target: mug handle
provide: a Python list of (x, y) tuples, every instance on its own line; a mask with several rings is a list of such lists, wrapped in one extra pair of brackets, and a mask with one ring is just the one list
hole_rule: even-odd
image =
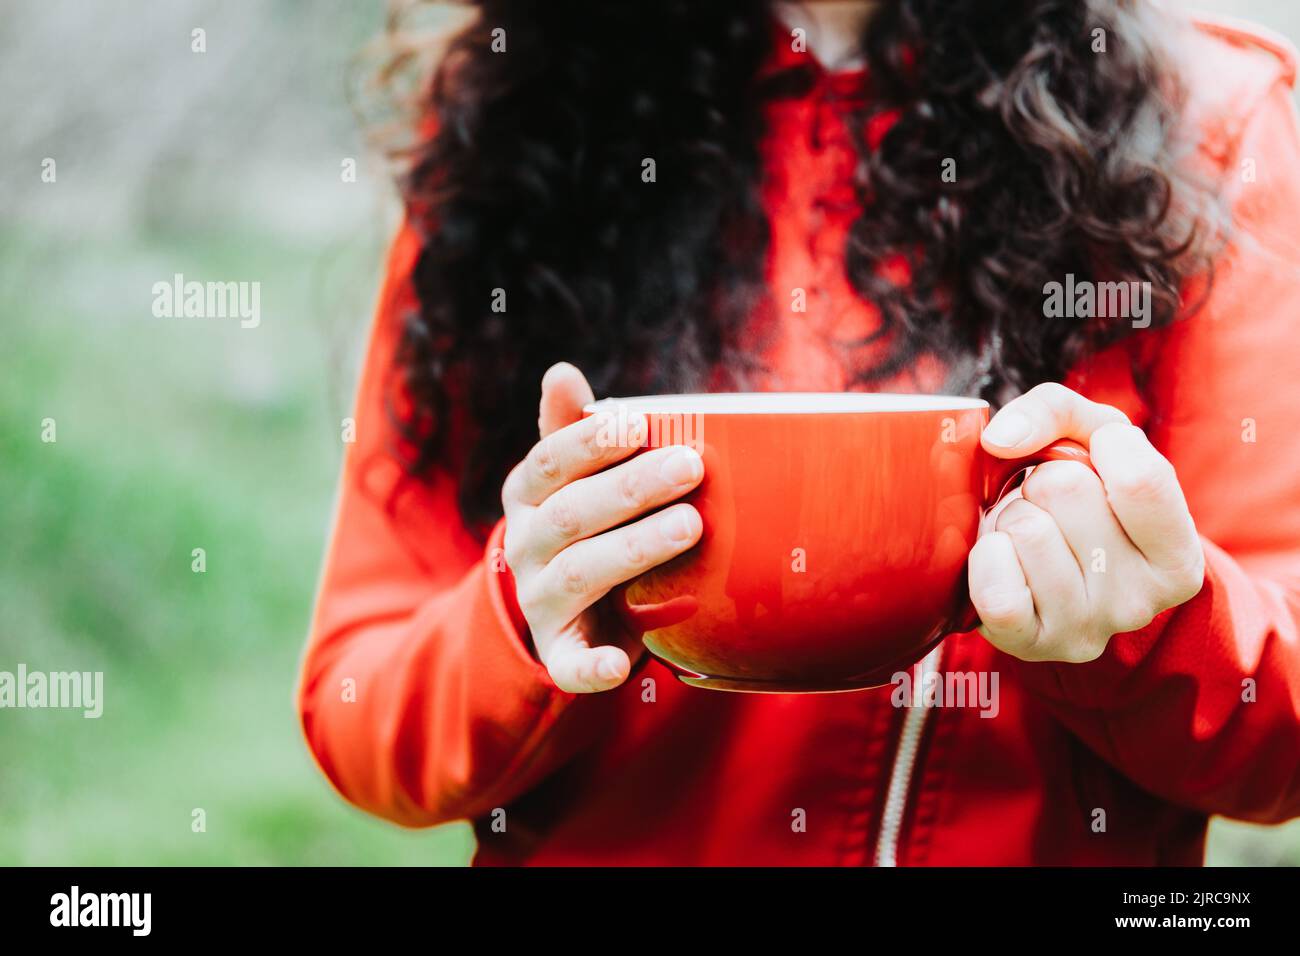
[[(981, 447), (978, 452), (985, 460), (985, 478), (981, 511), (981, 517), (998, 504), (1012, 488), (1015, 479), (1027, 468), (1050, 461), (1075, 461), (1095, 471), (1086, 447), (1075, 441), (1064, 439), (1052, 443), (1037, 452), (1020, 458), (1008, 459), (995, 458)], [(980, 620), (967, 591), (961, 610), (953, 622), (949, 633), (966, 633), (980, 626)]]

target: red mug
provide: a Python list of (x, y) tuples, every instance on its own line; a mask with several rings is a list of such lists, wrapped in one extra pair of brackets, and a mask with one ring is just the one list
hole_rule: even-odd
[(949, 396), (860, 393), (714, 393), (609, 399), (586, 406), (586, 413), (608, 413), (613, 435), (633, 411), (647, 415), (646, 448), (688, 443), (701, 453), (706, 468), (702, 483), (684, 499), (696, 506), (703, 520), (703, 538), (693, 549), (629, 582), (611, 595), (615, 609), (654, 655), (690, 685), (720, 690), (792, 693), (844, 691), (879, 686), (917, 661), (948, 634), (971, 630), (979, 623), (968, 597), (965, 568), (983, 514), (1003, 496), (1023, 469), (1048, 460), (1073, 460), (1091, 466), (1084, 448), (1063, 440), (1021, 459), (996, 459), (982, 450), (979, 437), (990, 416), (983, 400)]

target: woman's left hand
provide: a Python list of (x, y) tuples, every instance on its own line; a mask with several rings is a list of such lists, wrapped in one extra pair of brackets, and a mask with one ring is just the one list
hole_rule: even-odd
[(1186, 602), (1200, 590), (1205, 570), (1202, 546), (1173, 467), (1119, 409), (1089, 401), (1061, 384), (1045, 383), (1002, 407), (982, 434), (983, 447), (999, 458), (1023, 457), (1061, 438), (1073, 439), (1088, 447), (1096, 473), (1076, 462), (1050, 462), (1037, 466), (1021, 487), (1022, 497), (1008, 503), (995, 520), (995, 529), (979, 539), (969, 555), (970, 596), (982, 622), (979, 632), (1000, 650), (1026, 661), (1086, 662), (1100, 657), (1113, 635), (1139, 629), (1164, 610)]

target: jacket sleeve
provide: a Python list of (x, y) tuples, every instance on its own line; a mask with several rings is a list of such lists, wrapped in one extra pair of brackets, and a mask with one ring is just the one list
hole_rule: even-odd
[(485, 546), (468, 532), (458, 515), (455, 482), (443, 471), (422, 482), (409, 479), (391, 453), (395, 438), (384, 395), (401, 317), (415, 302), (408, 279), (420, 242), (408, 226), (393, 245), (360, 382), (355, 413), (355, 439), (346, 449), (334, 524), (301, 671), (297, 703), (306, 740), (323, 772), (345, 798), (366, 810), (409, 827), (482, 816), (527, 789), (564, 758), (566, 734), (555, 726), (574, 698), (556, 688), (532, 654), (508, 570), (499, 555), (504, 523), (497, 523)]
[(1207, 568), (1203, 590), (1188, 603), (1164, 613), (1143, 630), (1116, 636), (1100, 659), (1086, 664), (1012, 664), (1025, 683), (1086, 743), (1141, 787), (1183, 806), (1260, 822), (1277, 822), (1300, 814), (1300, 390), (1300, 141), (1290, 96), (1290, 77), (1284, 75), (1262, 98), (1225, 163), (1235, 226), (1205, 308), (1162, 332), (1148, 383), (1148, 437), (1173, 462), (1203, 540)]

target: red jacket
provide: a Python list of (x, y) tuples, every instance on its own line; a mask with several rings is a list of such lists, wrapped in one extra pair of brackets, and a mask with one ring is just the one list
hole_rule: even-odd
[[(500, 554), (502, 523), (483, 548), (459, 520), (451, 477), (411, 482), (386, 452), (391, 435), (381, 401), (399, 314), (415, 302), (407, 280), (419, 240), (405, 229), (393, 248), (357, 402), (357, 441), (347, 449), (336, 522), (303, 668), (299, 704), (306, 740), (325, 774), (348, 800), (375, 814), (417, 828), (465, 818), (478, 821), (478, 863), (601, 864), (1199, 864), (1210, 813), (1272, 823), (1300, 814), (1300, 345), (1300, 143), (1289, 97), (1296, 63), (1286, 44), (1235, 28), (1200, 24), (1183, 56), (1192, 91), (1188, 117), (1202, 133), (1201, 159), (1227, 173), (1237, 227), (1206, 308), (1164, 331), (1141, 334), (1073, 371), (1067, 385), (1124, 410), (1174, 463), (1204, 540), (1208, 573), (1200, 595), (1137, 632), (1117, 635), (1102, 658), (1086, 664), (1024, 663), (1002, 655), (974, 633), (951, 637), (931, 663), (944, 672), (998, 672), (1001, 707), (994, 718), (972, 708), (891, 706), (892, 688), (829, 696), (747, 696), (688, 689), (653, 661), (616, 691), (579, 698), (557, 690), (533, 655)], [(785, 324), (772, 343), (773, 389), (836, 390), (845, 382), (828, 340), (857, 333), (877, 319), (846, 284), (839, 252), (852, 212), (842, 201), (852, 150), (828, 90), (854, 78), (824, 74), (808, 97), (772, 104), (765, 196), (773, 227), (768, 276), (777, 301), (792, 287), (808, 289), (808, 312)], [(920, 367), (898, 382), (900, 389), (934, 390), (938, 370)], [(1141, 391), (1133, 382), (1133, 355), (1147, 371)]]

